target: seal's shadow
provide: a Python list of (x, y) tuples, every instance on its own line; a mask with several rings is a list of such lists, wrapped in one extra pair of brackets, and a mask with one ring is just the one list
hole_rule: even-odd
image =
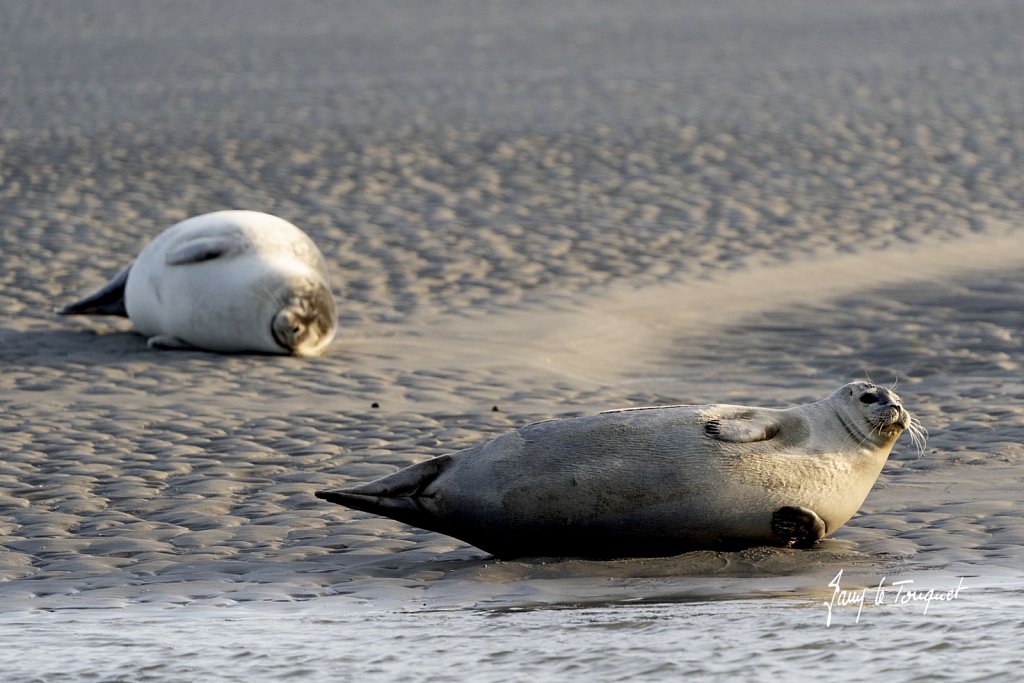
[(73, 363), (82, 363), (104, 365), (113, 365), (140, 360), (144, 355), (154, 353), (148, 346), (144, 337), (132, 331), (109, 330), (99, 331), (91, 329), (75, 330), (64, 329), (52, 330), (17, 330), (0, 326), (0, 363), (6, 366), (27, 365), (61, 368)]
[[(308, 360), (286, 355), (252, 352), (226, 354), (200, 349), (157, 350), (149, 348), (146, 338), (130, 329), (82, 329), (18, 330), (0, 326), (0, 368), (20, 365), (39, 366), (59, 369), (75, 363), (109, 366), (141, 362), (158, 362), (163, 365), (172, 365), (199, 359), (221, 359), (231, 357), (265, 358), (288, 362)], [(334, 344), (317, 360), (332, 359), (341, 362), (353, 362), (356, 357), (349, 351)]]

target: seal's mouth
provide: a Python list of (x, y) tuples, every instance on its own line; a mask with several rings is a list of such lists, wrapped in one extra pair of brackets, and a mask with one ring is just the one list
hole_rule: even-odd
[(900, 404), (892, 405), (880, 406), (877, 410), (874, 421), (876, 427), (881, 433), (891, 435), (897, 435), (907, 428), (910, 423), (910, 414)]

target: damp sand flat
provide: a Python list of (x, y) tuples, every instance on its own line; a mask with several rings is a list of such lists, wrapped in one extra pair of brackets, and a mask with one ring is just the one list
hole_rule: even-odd
[[(159, 371), (141, 340), (113, 332), (105, 342), (136, 348), (108, 367), (97, 363), (104, 351), (67, 349), (60, 369), (40, 364), (10, 376), (33, 384), (17, 393), (5, 415), (5, 496), (9, 511), (2, 591), (8, 608), (118, 606), (135, 602), (234, 602), (307, 598), (344, 592), (366, 600), (394, 588), (412, 599), (435, 581), (470, 581), (464, 598), (443, 589), (458, 605), (493, 600), (496, 588), (515, 604), (515, 584), (554, 578), (586, 595), (607, 577), (743, 576), (746, 589), (797, 572), (812, 586), (833, 570), (956, 569), (979, 563), (1000, 574), (1020, 563), (1014, 509), (1024, 416), (1018, 379), (1021, 278), (1005, 269), (990, 272), (966, 271), (941, 283), (912, 281), (837, 299), (777, 309), (665, 338), (662, 318), (635, 318), (657, 296), (674, 299), (663, 285), (625, 313), (595, 303), (589, 325), (571, 340), (528, 333), (550, 314), (528, 310), (490, 320), (440, 319), (405, 336), (379, 337), (366, 354), (332, 354), (320, 361), (172, 353)], [(319, 502), (311, 496), (314, 489), (370, 480), (431, 456), (466, 446), (528, 421), (628, 405), (715, 400), (781, 407), (819, 399), (841, 378), (866, 374), (899, 380), (905, 400), (933, 434), (923, 458), (902, 440), (860, 515), (815, 552), (698, 553), (661, 560), (557, 563), (497, 562), (458, 541)], [(592, 597), (633, 596), (627, 585)], [(632, 372), (615, 373), (616, 359), (601, 352), (612, 350)], [(107, 370), (113, 374), (106, 387), (89, 378)], [(193, 372), (174, 392), (159, 387)], [(725, 277), (726, 294), (744, 276)], [(359, 372), (343, 368), (347, 358), (358, 360)], [(711, 297), (713, 282), (693, 286)], [(526, 326), (518, 338), (504, 328)], [(762, 289), (772, 297), (770, 271)], [(403, 367), (410, 357), (426, 367)]]
[[(214, 607), (249, 615), (282, 603), (312, 610), (385, 610), (366, 640), (419, 633), (432, 610), (588, 605), (607, 612), (558, 612), (582, 623), (615, 624), (615, 605), (782, 596), (815, 606), (812, 617), (769, 599), (746, 646), (771, 635), (774, 625), (820, 624), (819, 595), (840, 568), (854, 586), (890, 575), (1003, 586), (977, 606), (1006, 607), (1021, 579), (1020, 460), (1024, 457), (1022, 165), (1021, 9), (1013, 3), (816, 5), (796, 2), (642, 5), (640, 11), (559, 3), (471, 12), (457, 3), (397, 6), (385, 16), (366, 7), (217, 3), (177, 17), (155, 4), (119, 13), (103, 3), (45, 4), (4, 8), (0, 268), (0, 604), (5, 632), (33, 652), (80, 608), (167, 634), (160, 608), (207, 625)], [(813, 400), (864, 374), (892, 383), (933, 435), (922, 459), (902, 439), (860, 515), (813, 552), (765, 550), (611, 562), (497, 562), (460, 542), (319, 502), (313, 490), (364, 481), (535, 420), (634, 405), (720, 401), (781, 407)], [(56, 320), (49, 309), (99, 284), (163, 227), (189, 215), (227, 207), (270, 210), (304, 227), (323, 248), (341, 299), (339, 340), (321, 360), (153, 352), (119, 320)], [(665, 663), (662, 673), (727, 671), (670, 656), (639, 636), (626, 640), (622, 665), (601, 670), (611, 678), (641, 673), (625, 653)], [(729, 631), (747, 608), (656, 614), (654, 632), (670, 639), (678, 617)], [(950, 622), (917, 622), (934, 634), (898, 647), (922, 653), (949, 637)], [(641, 609), (626, 620), (641, 634), (652, 628)], [(275, 651), (257, 616), (250, 623), (263, 647)], [(456, 633), (477, 629), (472, 616), (448, 623)], [(295, 670), (316, 661), (313, 638)], [(1011, 655), (984, 652), (994, 670)]]

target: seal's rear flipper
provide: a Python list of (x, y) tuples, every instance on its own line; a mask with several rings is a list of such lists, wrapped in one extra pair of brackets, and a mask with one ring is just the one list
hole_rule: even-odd
[(784, 547), (809, 548), (824, 537), (827, 531), (824, 521), (814, 512), (807, 508), (795, 506), (785, 506), (774, 511), (771, 523), (772, 532)]
[(403, 469), (391, 475), (355, 488), (332, 491), (316, 491), (314, 496), (337, 504), (383, 516), (426, 529), (438, 530), (438, 520), (422, 504), (423, 492), (451, 462), (450, 455), (443, 455)]
[(60, 315), (112, 315), (128, 317), (124, 299), (125, 288), (130, 270), (132, 266), (129, 264), (102, 287), (93, 293), (78, 301), (58, 309), (54, 312)]

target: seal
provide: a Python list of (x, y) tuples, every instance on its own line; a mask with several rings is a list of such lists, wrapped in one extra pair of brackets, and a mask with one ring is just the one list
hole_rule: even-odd
[(228, 210), (192, 217), (171, 226), (146, 245), (135, 260), (94, 293), (56, 311), (63, 315), (118, 315), (130, 318), (136, 331), (148, 337), (149, 347), (162, 349), (195, 348), (221, 352), (256, 352), (313, 356), (324, 353), (337, 331), (335, 302), (329, 286), (325, 261), (315, 243), (298, 227), (278, 217), (254, 211)]
[(695, 549), (732, 549), (762, 545), (807, 548), (845, 524), (859, 508), (878, 476), (897, 438), (908, 428), (922, 450), (926, 433), (892, 390), (867, 382), (854, 382), (841, 387), (823, 400), (783, 410), (722, 404), (627, 409), (527, 425), (482, 444), (425, 461), (368, 484), (349, 489), (315, 492), (318, 498), (459, 538), (500, 558), (536, 556), (601, 558), (672, 555)]

